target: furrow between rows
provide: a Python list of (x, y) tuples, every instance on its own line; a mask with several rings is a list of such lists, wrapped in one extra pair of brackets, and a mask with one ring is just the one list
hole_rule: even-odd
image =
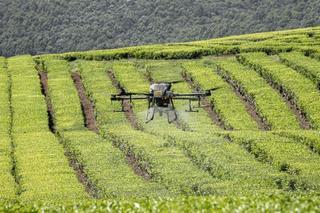
[[(70, 71), (70, 67), (67, 62), (61, 60), (51, 59), (46, 59), (45, 63), (48, 73), (48, 84), (51, 95), (56, 122), (62, 122), (59, 126), (63, 127), (59, 132), (63, 142), (73, 155), (81, 164), (84, 171), (90, 180), (97, 187), (98, 197), (118, 197), (153, 196), (166, 195), (164, 188), (142, 176), (135, 174), (134, 169), (130, 168), (130, 161), (135, 160), (136, 155), (132, 156), (129, 152), (122, 152), (113, 146), (109, 138), (104, 139), (95, 133), (89, 130), (84, 126), (84, 122), (79, 122), (84, 120), (83, 115), (87, 113), (81, 110), (81, 102), (79, 96), (79, 92), (74, 84)], [(63, 110), (67, 107), (71, 107), (75, 110), (71, 114)], [(91, 100), (88, 98), (84, 86), (83, 89), (83, 99)], [(66, 119), (70, 121), (76, 121), (76, 123), (63, 123)], [(104, 128), (98, 128), (99, 132), (105, 132)], [(77, 83), (82, 84), (82, 78), (81, 80)], [(67, 85), (63, 88), (60, 84)], [(63, 96), (68, 92), (68, 96)]]
[(307, 79), (301, 74), (282, 64), (275, 59), (266, 55), (262, 53), (253, 53), (251, 54), (243, 54), (238, 57), (238, 61), (243, 64), (251, 67), (256, 70), (259, 74), (269, 82), (269, 84), (279, 91), (282, 95), (290, 104), (294, 110), (294, 111), (298, 112), (298, 117), (300, 121), (300, 125), (305, 129), (313, 128), (317, 129), (320, 124), (320, 114), (318, 109), (320, 108), (320, 104), (319, 100), (320, 94), (316, 87), (311, 80)]

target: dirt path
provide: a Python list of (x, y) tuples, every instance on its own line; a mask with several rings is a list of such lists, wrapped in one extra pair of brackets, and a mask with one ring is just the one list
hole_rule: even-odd
[(39, 72), (39, 76), (41, 83), (41, 91), (45, 99), (47, 106), (48, 124), (48, 126), (50, 130), (52, 133), (56, 133), (56, 129), (54, 124), (53, 115), (53, 109), (52, 104), (49, 98), (48, 84), (48, 80), (47, 73), (45, 72)]
[(281, 86), (279, 87), (276, 86), (272, 83), (269, 84), (275, 89), (278, 90), (282, 98), (294, 114), (299, 122), (300, 128), (307, 130), (308, 130), (312, 129), (311, 125), (307, 118), (305, 113), (303, 112), (302, 111), (295, 102), (285, 91)]
[(84, 170), (84, 166), (78, 161), (75, 155), (71, 152), (69, 150), (66, 146), (61, 136), (57, 133), (56, 128), (54, 122), (54, 113), (52, 104), (50, 99), (48, 87), (48, 77), (46, 72), (42, 71), (39, 72), (39, 77), (41, 85), (41, 89), (42, 93), (45, 98), (47, 106), (48, 120), (49, 129), (51, 130), (62, 144), (64, 145), (65, 155), (67, 158), (69, 162), (69, 166), (72, 167), (76, 174), (78, 181), (84, 186), (87, 193), (94, 198), (98, 198), (98, 190), (96, 186), (92, 183), (87, 175)]
[(98, 132), (98, 128), (97, 128), (94, 110), (94, 106), (93, 104), (87, 96), (85, 90), (84, 86), (82, 82), (81, 76), (77, 73), (75, 72), (74, 74), (73, 72), (71, 76), (72, 78), (78, 93), (79, 99), (80, 97), (81, 106), (83, 113), (85, 121), (85, 125), (88, 129), (97, 133)]
[[(307, 118), (306, 113), (305, 113), (302, 111), (294, 100), (286, 91), (282, 86), (275, 83), (271, 80), (269, 78), (265, 78), (263, 74), (259, 71), (255, 69), (260, 76), (265, 79), (270, 86), (275, 90), (279, 92), (283, 100), (291, 110), (294, 114), (299, 123), (301, 129), (305, 129), (307, 130), (312, 129), (312, 127), (309, 120)], [(279, 61), (280, 60), (279, 57), (274, 55), (273, 58), (275, 61)], [(250, 66), (251, 65), (246, 65), (246, 63), (238, 59), (236, 60), (240, 61), (238, 62), (246, 66)]]
[(236, 83), (229, 77), (227, 77), (220, 72), (218, 67), (217, 73), (232, 87), (232, 88), (234, 92), (242, 101), (245, 105), (246, 110), (250, 115), (256, 122), (258, 125), (260, 130), (266, 130), (264, 131), (271, 130), (271, 127), (267, 122), (258, 112), (254, 104), (254, 101), (250, 99)]
[[(124, 100), (123, 103), (124, 112), (126, 117), (129, 121), (132, 127), (137, 130), (143, 130), (143, 129), (137, 120), (132, 109), (132, 107), (129, 101), (130, 100)], [(117, 89), (119, 93), (123, 93), (125, 92), (124, 88), (122, 88), (120, 84), (117, 80), (114, 74), (110, 69), (107, 73), (108, 77), (111, 79), (113, 86)]]
[[(202, 99), (201, 97), (201, 102), (202, 108), (206, 111), (208, 115), (214, 123), (215, 124), (222, 129), (227, 130), (232, 130), (231, 128), (227, 128), (224, 123), (219, 114), (217, 113), (212, 104), (208, 99), (208, 98), (203, 97)], [(200, 90), (201, 89), (197, 86), (196, 85), (191, 77), (186, 74), (188, 73), (183, 72), (182, 75), (183, 78), (192, 88), (196, 90)]]
[[(151, 179), (151, 176), (144, 167), (140, 165), (138, 160), (135, 156), (134, 153), (128, 152), (124, 154), (126, 154), (126, 159), (127, 163), (131, 166), (134, 171), (136, 175), (143, 177), (147, 181)], [(139, 124), (136, 118), (132, 109), (131, 105), (128, 100), (123, 101), (124, 112), (127, 119), (130, 123), (133, 128), (137, 130), (143, 130), (143, 129)], [(107, 70), (107, 77), (109, 77), (112, 82), (113, 86), (117, 89), (119, 93), (122, 93), (126, 91), (121, 87), (114, 74), (111, 70)], [(121, 112), (113, 112), (116, 113), (123, 113)]]

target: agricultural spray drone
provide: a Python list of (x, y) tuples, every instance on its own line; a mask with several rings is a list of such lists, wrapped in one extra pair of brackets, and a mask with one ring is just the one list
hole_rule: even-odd
[(131, 104), (133, 100), (148, 100), (148, 107), (146, 115), (146, 123), (153, 121), (155, 113), (159, 112), (160, 117), (165, 113), (167, 116), (168, 122), (171, 123), (177, 120), (177, 113), (174, 104), (174, 100), (189, 100), (189, 107), (185, 112), (197, 112), (197, 110), (193, 110), (192, 101), (198, 101), (198, 108), (201, 107), (200, 102), (202, 97), (210, 96), (212, 91), (219, 89), (215, 88), (208, 90), (203, 91), (205, 92), (185, 93), (174, 93), (171, 89), (172, 84), (181, 82), (176, 80), (175, 82), (155, 83), (150, 84), (150, 93), (143, 93), (127, 92), (123, 91), (118, 94), (111, 94), (111, 101), (121, 101), (122, 105), (122, 109), (117, 112), (125, 112), (124, 105), (124, 101), (130, 101)]

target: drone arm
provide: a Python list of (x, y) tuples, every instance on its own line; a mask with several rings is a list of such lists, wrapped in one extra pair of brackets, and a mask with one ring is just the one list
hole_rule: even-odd
[(111, 101), (115, 101), (128, 100), (146, 100), (150, 97), (111, 97)]
[(180, 96), (178, 97), (172, 97), (172, 99), (177, 100), (192, 100), (193, 101), (194, 100), (195, 101), (199, 99), (198, 97), (200, 96), (189, 97), (185, 96), (185, 97)]
[(204, 92), (188, 93), (183, 93), (173, 94), (173, 97), (202, 97), (209, 96), (211, 95), (211, 91), (209, 90)]

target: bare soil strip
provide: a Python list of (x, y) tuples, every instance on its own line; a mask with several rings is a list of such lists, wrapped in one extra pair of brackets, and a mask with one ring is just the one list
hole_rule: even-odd
[(98, 132), (98, 128), (97, 128), (94, 110), (94, 105), (91, 101), (86, 95), (84, 86), (82, 82), (81, 75), (80, 77), (79, 73), (72, 73), (71, 77), (72, 77), (73, 80), (78, 93), (79, 99), (80, 97), (81, 106), (85, 121), (85, 126), (90, 130), (97, 133)]
[[(136, 118), (132, 109), (132, 107), (128, 99), (123, 101), (124, 112), (126, 117), (130, 123), (133, 128), (137, 130), (143, 130), (143, 129), (139, 124), (139, 123)], [(117, 80), (114, 74), (110, 69), (107, 73), (108, 77), (111, 79), (113, 86), (117, 89), (120, 94), (125, 92), (124, 88), (122, 88), (120, 84)]]
[(72, 167), (75, 172), (79, 182), (84, 186), (87, 193), (94, 198), (99, 198), (98, 194), (98, 190), (96, 186), (92, 183), (87, 175), (84, 170), (84, 166), (76, 159), (75, 155), (70, 152), (67, 147), (62, 138), (56, 130), (56, 128), (54, 122), (54, 113), (49, 94), (48, 85), (48, 77), (46, 72), (40, 70), (39, 75), (40, 81), (41, 83), (42, 93), (45, 98), (47, 106), (48, 117), (49, 127), (52, 132), (57, 134), (55, 134), (59, 141), (63, 144), (65, 152), (66, 153), (64, 153), (67, 158), (69, 162), (70, 167)]
[(280, 88), (277, 90), (280, 92), (281, 96), (288, 106), (295, 115), (299, 122), (301, 128), (307, 130), (308, 130), (312, 129), (311, 125), (306, 116), (306, 113), (303, 112), (295, 102), (293, 98), (286, 93), (281, 86), (279, 87), (276, 86), (271, 83), (274, 89)]
[[(134, 153), (128, 152), (126, 152), (126, 160), (127, 162), (132, 168), (137, 175), (142, 177), (146, 180), (149, 180), (153, 177), (147, 172), (146, 168), (142, 167), (139, 163), (139, 160), (135, 157)], [(132, 109), (131, 105), (128, 100), (127, 100), (123, 102), (123, 105), (125, 112), (124, 112), (127, 119), (130, 123), (133, 128), (137, 130), (143, 130), (141, 126), (139, 124), (136, 118)], [(111, 70), (107, 70), (107, 76), (109, 77), (112, 82), (113, 86), (120, 92), (118, 93), (123, 93), (125, 90), (121, 87), (114, 74)]]
[[(214, 123), (222, 129), (227, 130), (232, 130), (231, 128), (227, 128), (224, 123), (220, 116), (216, 111), (213, 104), (207, 98), (203, 97), (205, 98), (201, 98), (201, 103), (202, 107), (208, 114), (208, 115)], [(198, 87), (190, 76), (185, 72), (183, 72), (182, 75), (183, 79), (195, 90), (200, 90), (200, 87)]]
[(52, 133), (56, 133), (56, 129), (54, 124), (53, 115), (53, 109), (52, 104), (49, 98), (48, 84), (48, 80), (47, 73), (42, 71), (43, 72), (39, 72), (39, 76), (41, 83), (41, 89), (42, 93), (44, 96), (46, 101), (47, 107), (48, 120), (48, 124), (49, 128)]
[(127, 152), (126, 159), (127, 163), (132, 167), (136, 175), (143, 177), (144, 179), (148, 181), (151, 180), (152, 176), (148, 173), (146, 169), (142, 167), (137, 163), (138, 161), (138, 160), (135, 156), (134, 154), (129, 152), (128, 154)]
[[(257, 71), (258, 74), (263, 77), (272, 88), (279, 92), (283, 100), (288, 106), (295, 115), (300, 124), (300, 128), (308, 130), (313, 128), (312, 127), (311, 124), (308, 118), (307, 117), (305, 112), (303, 112), (294, 100), (294, 98), (288, 94), (286, 90), (284, 89), (282, 85), (279, 85), (274, 82), (268, 78), (265, 77), (261, 72)], [(275, 59), (276, 60), (281, 60), (277, 57), (273, 59)], [(246, 64), (244, 63), (238, 59), (241, 64)]]
[(16, 193), (18, 196), (21, 195), (22, 191), (22, 187), (20, 181), (20, 176), (18, 173), (17, 166), (17, 162), (15, 154), (15, 148), (16, 146), (14, 142), (14, 138), (12, 130), (13, 130), (13, 115), (14, 113), (12, 105), (12, 78), (11, 74), (7, 69), (7, 63), (6, 61), (5, 65), (7, 72), (8, 76), (7, 81), (8, 79), (8, 84), (9, 104), (10, 121), (9, 126), (9, 132), (8, 132), (10, 140), (11, 147), (10, 158), (12, 165), (11, 171), (11, 175), (13, 176), (15, 183), (17, 187), (16, 189)]
[[(294, 98), (288, 94), (284, 88), (280, 85), (278, 85), (272, 81), (271, 80), (267, 80), (268, 83), (276, 90), (280, 93), (283, 99), (295, 115), (299, 122), (301, 128), (307, 130), (312, 129), (311, 123), (307, 117), (305, 112), (303, 112), (294, 100)], [(281, 62), (281, 60), (279, 56), (277, 55), (273, 55), (273, 59), (276, 61)]]
[[(66, 151), (65, 152), (65, 156), (68, 158), (69, 162), (69, 166), (71, 166), (73, 168), (76, 173), (78, 180), (81, 184), (85, 186), (85, 189), (88, 194), (92, 197), (97, 199), (100, 198), (99, 191), (99, 190), (91, 181), (86, 173), (84, 169), (84, 165), (78, 161), (75, 155), (67, 148), (65, 143), (63, 143)], [(58, 136), (61, 142), (62, 141), (64, 140), (59, 136)]]
[(232, 86), (233, 90), (237, 96), (241, 99), (244, 104), (245, 104), (246, 110), (256, 122), (258, 125), (260, 130), (266, 130), (264, 131), (271, 130), (271, 127), (264, 118), (260, 115), (259, 114), (254, 104), (254, 102), (244, 91), (241, 87), (240, 87), (228, 76), (223, 75), (219, 69), (218, 67), (217, 72), (228, 84)]

